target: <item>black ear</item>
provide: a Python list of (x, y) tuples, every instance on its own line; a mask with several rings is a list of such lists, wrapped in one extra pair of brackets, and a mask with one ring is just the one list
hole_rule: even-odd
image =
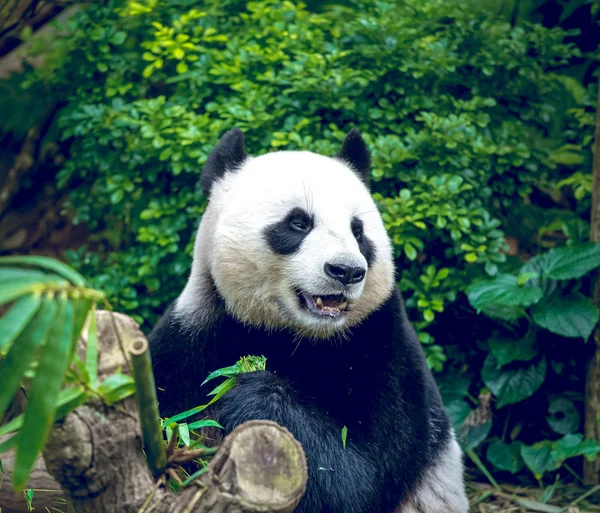
[(351, 166), (367, 187), (369, 184), (370, 166), (371, 162), (369, 150), (359, 131), (353, 128), (347, 135), (343, 143), (341, 151), (335, 156)]
[(219, 142), (209, 155), (203, 169), (201, 179), (201, 185), (205, 195), (209, 195), (214, 182), (224, 176), (226, 172), (235, 170), (240, 167), (246, 158), (244, 139), (244, 133), (238, 128), (233, 128), (224, 134)]

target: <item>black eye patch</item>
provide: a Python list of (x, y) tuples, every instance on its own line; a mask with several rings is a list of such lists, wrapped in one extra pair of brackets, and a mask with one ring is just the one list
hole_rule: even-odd
[(360, 251), (365, 258), (369, 267), (370, 267), (375, 257), (375, 249), (374, 245), (371, 240), (366, 237), (364, 233), (364, 225), (362, 220), (356, 217), (354, 217), (351, 222), (351, 229), (353, 234), (357, 241)]
[(266, 228), (264, 234), (268, 244), (274, 252), (283, 255), (290, 255), (298, 251), (304, 239), (310, 232), (314, 225), (314, 218), (301, 208), (296, 207), (292, 209), (284, 219)]

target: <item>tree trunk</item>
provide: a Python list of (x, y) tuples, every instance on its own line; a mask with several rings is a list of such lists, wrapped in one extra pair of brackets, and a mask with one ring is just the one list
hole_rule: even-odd
[[(585, 433), (586, 437), (600, 442), (600, 326), (596, 326), (591, 342), (594, 346), (587, 368), (585, 416)], [(600, 243), (600, 81), (599, 81), (594, 148), (593, 167), (593, 178), (591, 224), (590, 238), (593, 242)], [(584, 482), (589, 485), (595, 485), (600, 483), (600, 457), (593, 462), (584, 461)], [(600, 309), (600, 272), (597, 270), (593, 290), (593, 300), (596, 307)]]
[[(76, 513), (252, 513), (291, 513), (303, 496), (307, 481), (307, 465), (302, 447), (286, 429), (271, 421), (250, 421), (239, 426), (226, 438), (211, 462), (206, 473), (179, 493), (171, 492), (162, 480), (154, 481), (143, 456), (141, 430), (135, 398), (130, 397), (110, 408), (97, 399), (89, 402), (55, 424), (43, 455), (49, 473), (61, 486), (65, 496)], [(111, 375), (119, 368), (129, 374), (129, 349), (135, 341), (144, 337), (136, 323), (125, 315), (97, 312), (99, 355), (99, 380)], [(34, 505), (38, 512), (44, 509), (37, 502), (34, 494)], [(7, 496), (0, 493), (0, 505), (4, 506)], [(6, 479), (2, 489), (4, 493), (10, 480)], [(29, 483), (29, 487), (36, 488), (36, 483)], [(3, 458), (6, 467), (10, 460)], [(79, 350), (85, 346), (82, 339)]]

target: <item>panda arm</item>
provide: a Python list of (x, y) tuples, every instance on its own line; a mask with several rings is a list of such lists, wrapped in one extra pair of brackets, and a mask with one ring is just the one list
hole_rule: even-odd
[(341, 434), (341, 427), (336, 426), (327, 416), (310, 406), (298, 402), (288, 384), (271, 372), (264, 371), (239, 375), (236, 387), (226, 394), (220, 401), (219, 420), (227, 432), (246, 420), (259, 419), (272, 420), (288, 428), (303, 446), (307, 455), (309, 470), (309, 487), (298, 511), (314, 513), (362, 513), (374, 511), (384, 513), (388, 512), (382, 504), (382, 498), (385, 494), (383, 481), (369, 454), (375, 444), (366, 444), (360, 448), (349, 442), (344, 449)]

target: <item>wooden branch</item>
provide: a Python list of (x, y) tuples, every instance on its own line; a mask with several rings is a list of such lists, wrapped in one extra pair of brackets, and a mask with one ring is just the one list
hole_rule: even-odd
[(63, 1), (49, 0), (44, 1), (36, 0), (12, 0), (12, 5), (6, 5), (3, 10), (0, 10), (0, 56), (3, 56), (20, 45), (20, 33), (26, 27), (30, 27), (34, 31), (43, 26), (54, 18), (66, 8), (71, 2), (68, 0)]
[[(274, 513), (292, 513), (305, 491), (307, 480), (307, 465), (302, 447), (286, 429), (270, 421), (251, 421), (238, 426), (225, 440), (201, 478), (179, 493), (174, 493), (153, 478), (142, 452), (142, 435), (135, 398), (131, 397), (109, 408), (97, 399), (77, 409), (55, 425), (44, 452), (44, 457), (48, 471), (60, 484), (75, 513)], [(131, 348), (144, 337), (136, 323), (127, 316), (99, 311), (97, 317), (99, 356), (98, 368), (100, 381), (120, 369), (129, 374), (128, 354)], [(86, 342), (81, 339), (78, 350), (82, 351)]]
[[(587, 364), (585, 410), (585, 436), (600, 442), (600, 326), (596, 326), (592, 339), (589, 343), (594, 344), (593, 353)], [(598, 104), (596, 118), (593, 165), (593, 180), (590, 240), (600, 244), (600, 82), (599, 80), (598, 95)], [(600, 457), (594, 462), (584, 461), (584, 482), (589, 485), (596, 485), (600, 483)], [(597, 270), (593, 287), (593, 300), (596, 307), (600, 309), (600, 274)]]

